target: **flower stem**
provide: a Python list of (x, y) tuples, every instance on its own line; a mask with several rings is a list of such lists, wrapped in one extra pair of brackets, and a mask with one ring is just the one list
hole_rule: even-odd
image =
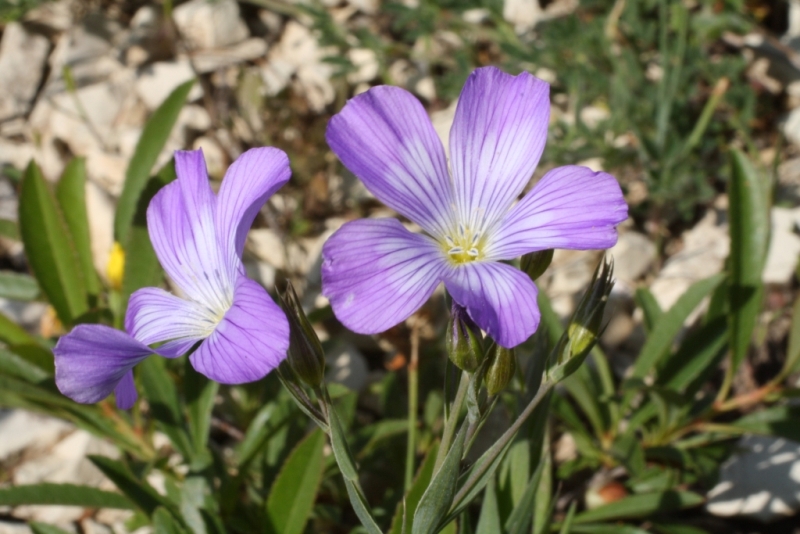
[(536, 394), (529, 403), (516, 420), (506, 431), (496, 443), (492, 445), (485, 455), (481, 457), (482, 463), (481, 468), (476, 469), (458, 492), (453, 500), (453, 507), (458, 506), (472, 488), (492, 465), (495, 458), (504, 451), (509, 442), (513, 439), (520, 428), (530, 416), (539, 403), (547, 394), (554, 384), (548, 381), (544, 381), (540, 386)]
[(415, 321), (411, 331), (411, 338), (410, 361), (407, 369), (408, 375), (408, 422), (407, 445), (405, 468), (405, 491), (408, 492), (413, 481), (413, 476), (415, 471), (416, 437), (418, 405), (418, 389), (419, 385), (418, 374), (419, 344), (419, 331), (417, 327), (418, 320)]
[(434, 468), (434, 473), (438, 472), (449, 450), (456, 428), (459, 416), (466, 397), (467, 388), (470, 381), (470, 375), (466, 372), (462, 372), (461, 377), (457, 392), (445, 424), (440, 447), (438, 451)]

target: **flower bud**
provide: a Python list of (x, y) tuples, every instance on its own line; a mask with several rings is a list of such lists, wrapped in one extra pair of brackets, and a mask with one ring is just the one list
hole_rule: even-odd
[(312, 388), (317, 388), (323, 381), (325, 369), (324, 353), (319, 338), (308, 320), (291, 283), (287, 283), (287, 287), (281, 298), (281, 304), (289, 322), (290, 330), (290, 344), (287, 357), (288, 363), (295, 375)]
[(481, 331), (468, 315), (465, 308), (453, 301), (451, 309), (451, 315), (446, 334), (446, 347), (450, 360), (460, 369), (472, 373), (477, 369), (483, 359), (482, 336)]
[(552, 262), (554, 252), (553, 248), (534, 252), (523, 255), (520, 262), (520, 269), (524, 272), (534, 281), (542, 275)]
[(599, 338), (601, 333), (603, 316), (610, 292), (613, 287), (613, 262), (604, 258), (596, 269), (590, 286), (581, 300), (556, 348), (556, 360), (548, 372), (552, 379), (559, 381), (573, 373), (583, 361)]
[(501, 392), (508, 384), (512, 379), (516, 370), (516, 353), (515, 349), (509, 349), (496, 345), (491, 352), (489, 363), (485, 375), (485, 384), (489, 395), (493, 396)]

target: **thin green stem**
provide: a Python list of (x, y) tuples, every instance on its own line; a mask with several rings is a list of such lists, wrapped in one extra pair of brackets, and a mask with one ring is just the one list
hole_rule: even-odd
[[(482, 467), (473, 471), (469, 478), (458, 492), (453, 500), (453, 506), (457, 507), (460, 503), (489, 468), (493, 464), (493, 460), (503, 451), (532, 413), (537, 406), (553, 386), (554, 384), (548, 381), (544, 381), (535, 395), (517, 419), (506, 431), (501, 437), (487, 452), (486, 461), (482, 461)], [(484, 460), (483, 456), (480, 460)]]
[(462, 371), (462, 373), (457, 392), (444, 427), (441, 444), (438, 451), (434, 468), (434, 473), (438, 472), (450, 448), (457, 424), (459, 416), (465, 400), (468, 386), (470, 381), (470, 375), (466, 372)]
[(416, 438), (419, 388), (418, 369), (419, 343), (419, 336), (418, 329), (415, 322), (411, 332), (411, 340), (410, 361), (408, 367), (408, 421), (407, 446), (405, 468), (405, 491), (408, 492), (412, 484), (415, 470), (416, 444)]

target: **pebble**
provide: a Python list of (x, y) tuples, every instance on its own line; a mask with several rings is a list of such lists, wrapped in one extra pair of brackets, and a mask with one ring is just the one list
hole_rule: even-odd
[(721, 466), (717, 485), (709, 491), (706, 508), (711, 514), (724, 517), (744, 515), (766, 522), (794, 514), (800, 507), (800, 443), (777, 437), (751, 435), (741, 438), (736, 446), (738, 450)]
[(0, 121), (4, 121), (27, 113), (41, 81), (50, 48), (50, 43), (46, 37), (30, 33), (19, 23), (11, 22), (6, 25), (0, 44)]

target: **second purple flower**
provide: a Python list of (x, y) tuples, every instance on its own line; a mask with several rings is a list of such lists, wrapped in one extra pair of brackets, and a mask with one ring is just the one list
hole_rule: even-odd
[(396, 219), (366, 219), (347, 223), (326, 242), (323, 251), (323, 290), (338, 317), (349, 329), (362, 333), (379, 333), (406, 319), (424, 303), (442, 281), (455, 301), (466, 308), (471, 318), (499, 344), (510, 348), (524, 341), (538, 328), (537, 288), (526, 274), (503, 262), (530, 252), (552, 248), (601, 249), (613, 246), (617, 238), (615, 226), (627, 218), (627, 207), (615, 177), (575, 165), (552, 169), (517, 204), (513, 204), (533, 174), (545, 146), (550, 112), (549, 85), (526, 72), (514, 77), (492, 67), (475, 70), (462, 90), (450, 136), (450, 172), (443, 148), (421, 104), (413, 95), (398, 87), (378, 86), (350, 100), (343, 110), (331, 119), (327, 132), (328, 143), (341, 160), (379, 200), (421, 226), (428, 235), (412, 234)]

